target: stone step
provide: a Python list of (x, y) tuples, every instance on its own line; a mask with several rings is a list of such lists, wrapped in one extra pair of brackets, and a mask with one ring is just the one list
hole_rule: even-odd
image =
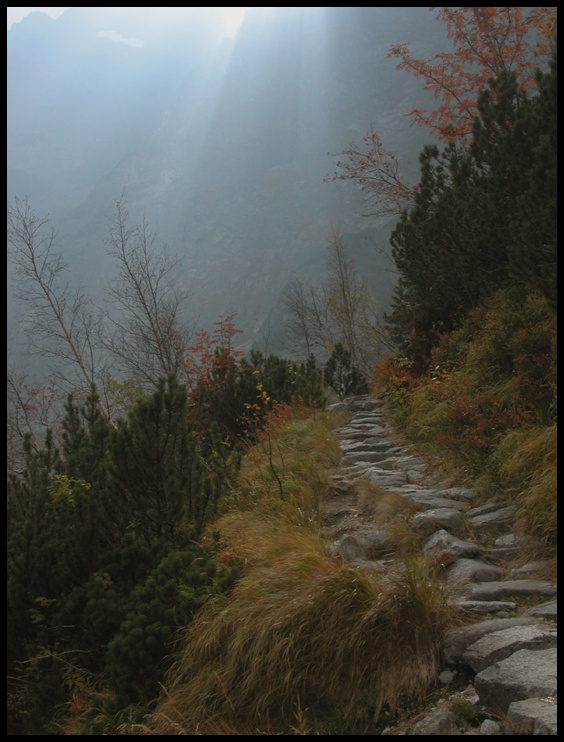
[[(386, 493), (403, 497), (416, 512), (406, 521), (422, 544), (421, 551), (436, 575), (443, 579), (449, 593), (449, 605), (464, 625), (447, 633), (442, 649), (443, 683), (460, 672), (475, 673), (466, 694), (490, 714), (476, 732), (461, 731), (448, 704), (424, 712), (410, 725), (383, 730), (383, 734), (557, 734), (556, 674), (557, 610), (557, 582), (544, 579), (546, 565), (540, 560), (509, 568), (527, 544), (527, 539), (513, 533), (516, 508), (473, 487), (455, 486), (431, 480), (433, 472), (427, 461), (411, 446), (398, 442), (378, 401), (365, 397), (346, 401), (346, 408), (355, 412), (351, 421), (336, 432), (342, 452), (340, 475), (330, 478), (331, 491), (340, 493), (350, 501), (358, 483), (365, 479)], [(337, 501), (326, 509), (324, 523), (330, 525), (335, 535), (331, 545), (332, 553), (359, 568), (397, 576), (402, 574), (403, 564), (400, 555), (395, 555), (394, 531), (390, 524), (373, 522), (360, 507), (344, 506)], [(464, 698), (464, 693), (454, 693), (453, 699)]]

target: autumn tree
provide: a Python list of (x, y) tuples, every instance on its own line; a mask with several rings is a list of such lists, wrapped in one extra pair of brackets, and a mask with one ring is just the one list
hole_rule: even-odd
[(370, 367), (381, 349), (381, 341), (385, 333), (381, 324), (379, 306), (370, 293), (367, 286), (357, 275), (354, 264), (347, 249), (342, 232), (332, 226), (330, 230), (326, 260), (326, 293), (329, 303), (329, 312), (335, 327), (334, 334), (349, 352), (352, 366), (366, 374), (370, 372)]
[[(253, 443), (257, 431), (263, 423), (268, 412), (278, 403), (290, 403), (295, 400), (320, 408), (323, 403), (322, 379), (312, 354), (306, 362), (298, 363), (284, 359), (274, 354), (265, 355), (256, 349), (251, 350), (247, 358), (235, 345), (234, 339), (241, 332), (234, 323), (234, 315), (228, 314), (217, 323), (214, 332), (202, 331), (196, 334), (195, 343), (188, 349), (187, 372), (190, 382), (188, 393), (188, 415), (199, 435), (204, 449), (213, 451), (218, 460)], [(258, 395), (261, 405), (256, 405)]]
[(393, 153), (384, 148), (379, 134), (372, 126), (364, 136), (362, 145), (352, 143), (346, 151), (340, 154), (336, 164), (336, 172), (326, 180), (333, 181), (352, 181), (358, 185), (363, 194), (366, 215), (375, 214), (383, 216), (395, 215), (400, 213), (412, 203), (416, 190), (416, 185), (408, 182), (401, 172), (399, 159)]
[(528, 15), (522, 7), (469, 7), (451, 8), (438, 8), (436, 19), (445, 24), (448, 38), (452, 41), (453, 51), (438, 53), (429, 59), (421, 60), (412, 56), (406, 43), (391, 46), (388, 57), (400, 60), (396, 69), (410, 72), (413, 76), (424, 80), (424, 89), (433, 93), (434, 98), (442, 102), (431, 111), (416, 108), (407, 114), (440, 140), (452, 141), (463, 140), (471, 136), (474, 120), (478, 113), (477, 99), (480, 91), (486, 88), (490, 80), (507, 73), (515, 74), (519, 90), (526, 91), (537, 86), (536, 72), (539, 54), (551, 48), (556, 38), (556, 8), (533, 8)]
[(292, 349), (299, 356), (308, 357), (312, 354), (319, 355), (322, 349), (333, 346), (332, 339), (330, 335), (331, 331), (327, 309), (327, 303), (324, 299), (320, 287), (308, 286), (300, 277), (295, 277), (288, 283), (282, 300), (288, 314), (286, 327)]
[[(527, 91), (536, 87), (535, 71), (540, 57), (549, 55), (556, 43), (556, 8), (531, 8), (527, 14), (525, 9), (508, 7), (478, 8), (438, 8), (437, 20), (445, 25), (453, 49), (439, 53), (428, 59), (418, 59), (412, 55), (408, 44), (395, 44), (390, 49), (387, 57), (399, 60), (397, 67), (423, 80), (425, 90), (431, 92), (439, 104), (432, 110), (416, 109), (405, 113), (441, 142), (463, 141), (471, 136), (474, 119), (478, 112), (477, 103), (479, 92), (487, 86), (489, 80), (503, 73), (514, 73), (520, 90)], [(380, 215), (399, 214), (413, 203), (417, 185), (406, 181), (402, 175), (402, 169), (394, 154), (385, 148), (377, 131), (370, 129), (365, 136), (363, 145), (352, 145), (342, 153), (331, 180), (347, 180), (356, 183), (364, 194), (369, 211)]]
[[(116, 277), (108, 289), (110, 300), (103, 309), (96, 306), (82, 290), (72, 287), (68, 280), (68, 268), (57, 248), (57, 235), (48, 217), (38, 217), (27, 200), (16, 199), (8, 208), (8, 243), (17, 281), (17, 297), (27, 310), (26, 330), (32, 351), (50, 360), (52, 400), (56, 390), (53, 379), (57, 380), (64, 398), (69, 389), (85, 398), (94, 389), (101, 412), (110, 422), (125, 402), (126, 409), (141, 391), (155, 389), (160, 378), (173, 374), (186, 380), (186, 353), (192, 337), (183, 313), (187, 293), (181, 289), (175, 275), (178, 263), (157, 241), (144, 218), (139, 225), (131, 225), (124, 196), (115, 202), (115, 211), (110, 219), (107, 243), (117, 266)], [(26, 385), (18, 384), (21, 374), (13, 373), (9, 380), (11, 439), (17, 452), (17, 436), (24, 425), (28, 431), (38, 405), (27, 400), (31, 389), (40, 387), (40, 382), (26, 381)], [(39, 393), (34, 392), (35, 401), (39, 401)]]

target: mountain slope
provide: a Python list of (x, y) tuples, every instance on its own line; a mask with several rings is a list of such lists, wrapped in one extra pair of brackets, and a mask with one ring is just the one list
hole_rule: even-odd
[[(350, 184), (323, 182), (334, 170), (337, 156), (373, 124), (387, 146), (414, 169), (424, 140), (422, 132), (411, 128), (403, 114), (425, 100), (419, 84), (397, 70), (385, 54), (393, 42), (411, 41), (418, 54), (432, 53), (443, 40), (444, 30), (424, 8), (251, 8), (235, 40), (223, 39), (206, 18), (175, 26), (144, 9), (140, 16), (109, 7), (101, 17), (90, 8), (72, 8), (55, 21), (35, 12), (8, 31), (8, 196), (29, 196), (36, 211), (51, 215), (76, 281), (98, 292), (113, 272), (103, 244), (114, 202), (124, 192), (134, 221), (146, 215), (159, 240), (184, 259), (178, 279), (191, 288), (190, 316), (205, 327), (227, 312), (235, 312), (246, 343), (280, 352), (284, 344), (284, 322), (280, 296), (294, 275), (317, 282), (322, 272), (327, 235), (331, 224), (342, 230), (358, 268), (385, 307), (395, 279), (386, 251), (391, 221), (364, 216), (360, 196)], [(98, 34), (110, 31), (129, 41), (121, 44)]]

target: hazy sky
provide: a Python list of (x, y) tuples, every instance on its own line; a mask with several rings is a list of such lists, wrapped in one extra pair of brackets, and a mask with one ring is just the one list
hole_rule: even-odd
[(58, 17), (67, 8), (63, 7), (7, 7), (7, 28), (9, 29), (13, 23), (18, 22), (29, 13), (33, 11), (42, 11), (54, 18)]
[[(33, 11), (41, 11), (56, 19), (67, 7), (7, 7), (7, 27), (9, 30), (13, 23), (21, 21), (27, 14)], [(216, 10), (223, 21), (229, 35), (233, 35), (239, 26), (247, 7), (218, 7)], [(194, 10), (199, 10), (199, 8), (156, 7), (153, 9), (160, 12), (173, 13), (185, 12), (188, 13)]]

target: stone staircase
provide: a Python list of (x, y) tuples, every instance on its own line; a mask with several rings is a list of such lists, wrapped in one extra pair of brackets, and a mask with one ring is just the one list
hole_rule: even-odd
[[(333, 553), (358, 567), (388, 572), (403, 569), (392, 521), (377, 523), (372, 510), (359, 495), (362, 479), (405, 504), (402, 516), (425, 557), (444, 579), (453, 608), (460, 613), (462, 626), (447, 634), (442, 651), (442, 667), (436, 685), (443, 690), (427, 708), (386, 728), (382, 733), (388, 735), (466, 734), (553, 735), (557, 734), (557, 584), (549, 564), (539, 560), (523, 563), (525, 540), (513, 531), (515, 508), (486, 496), (482, 492), (443, 481), (411, 446), (400, 443), (386, 419), (380, 401), (370, 397), (353, 397), (330, 407), (354, 412), (350, 423), (336, 431), (343, 453), (339, 473), (330, 478), (331, 492), (322, 507), (322, 533), (330, 542)], [(460, 709), (476, 709), (476, 714), (460, 715)]]

